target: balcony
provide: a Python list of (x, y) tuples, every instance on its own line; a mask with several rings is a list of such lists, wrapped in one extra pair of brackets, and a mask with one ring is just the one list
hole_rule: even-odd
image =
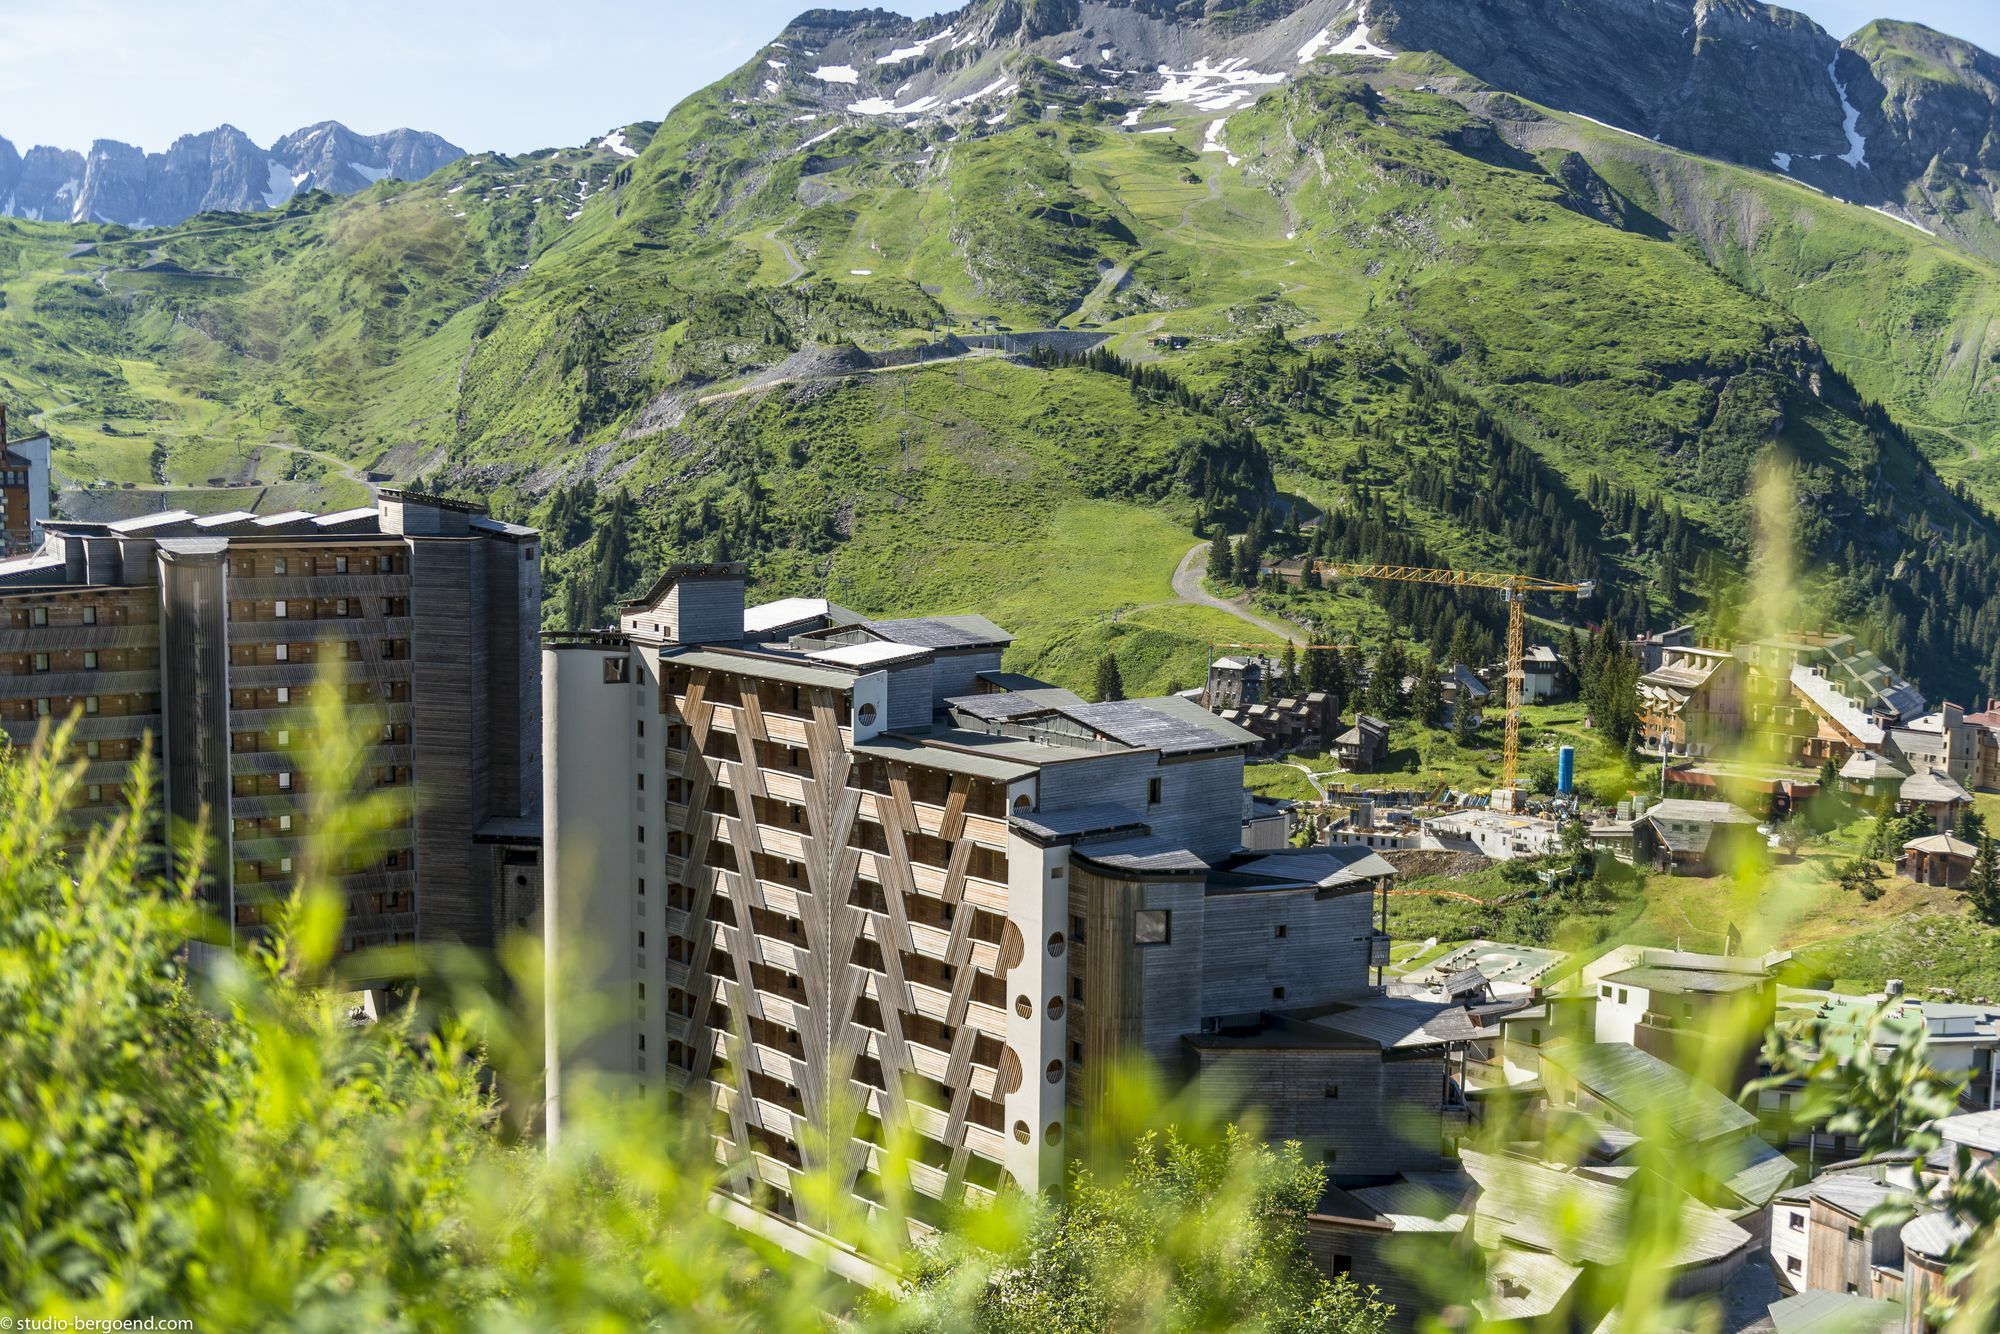
[[(308, 744), (302, 739), (295, 747), (281, 750), (235, 751), (230, 754), (230, 769), (232, 774), (265, 774), (301, 770), (309, 753)], [(362, 757), (363, 766), (409, 766), (412, 761), (412, 748), (407, 744), (377, 744), (365, 747)]]
[[(77, 718), (72, 735), (73, 742), (83, 742), (93, 740), (139, 740), (148, 732), (158, 734), (162, 726), (158, 712), (147, 712), (114, 715), (101, 713), (85, 714)], [(53, 718), (45, 719), (10, 720), (0, 724), (11, 744), (23, 746), (32, 744), (45, 721), (51, 731), (63, 720)]]
[[(312, 715), (314, 706), (310, 700), (300, 699), (291, 703), (264, 708), (232, 709), (228, 713), (232, 730), (259, 730), (270, 727), (299, 727)], [(348, 716), (378, 727), (382, 724), (409, 724), (413, 718), (412, 706), (408, 701), (382, 702), (360, 701), (349, 703), (343, 701), (341, 707)]]
[(926, 983), (911, 980), (906, 982), (914, 1012), (929, 1018), (942, 1022), (948, 1021), (950, 1001), (949, 993)]
[(335, 670), (339, 680), (377, 684), (408, 681), (414, 663), (409, 658), (384, 661), (330, 659), (326, 662), (306, 661), (260, 664), (232, 664), (228, 669), (228, 681), (232, 686), (246, 688), (287, 686), (298, 687), (316, 684), (328, 670)]
[(407, 574), (325, 574), (302, 573), (294, 575), (253, 577), (230, 577), (225, 584), (229, 598), (256, 600), (284, 598), (304, 600), (326, 597), (360, 597), (409, 596), (411, 577)]
[(158, 667), (140, 670), (81, 670), (34, 672), (0, 676), (0, 698), (10, 699), (155, 693), (161, 689), (161, 673)]
[(95, 625), (66, 625), (0, 629), (0, 652), (56, 652), (92, 649), (97, 650), (156, 646), (159, 640), (159, 625), (153, 622), (133, 623), (101, 622)]
[(971, 1151), (991, 1161), (1004, 1162), (1008, 1145), (1007, 1136), (1002, 1132), (968, 1121), (965, 1126), (965, 1143)]
[(301, 616), (280, 618), (231, 618), (228, 629), (228, 642), (234, 644), (284, 642), (302, 643), (377, 640), (387, 638), (408, 639), (412, 632), (412, 619), (408, 617), (324, 617)]

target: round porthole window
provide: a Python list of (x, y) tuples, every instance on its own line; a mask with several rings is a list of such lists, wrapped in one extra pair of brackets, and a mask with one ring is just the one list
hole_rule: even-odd
[(1030, 1127), (1025, 1121), (1017, 1121), (1014, 1127), (1014, 1135), (1018, 1142), (1026, 1144), (1031, 1142), (1032, 1134)]
[(1049, 1063), (1046, 1072), (1047, 1081), (1053, 1084), (1060, 1082), (1064, 1073), (1064, 1067), (1061, 1060), (1054, 1060)]
[(1033, 808), (1029, 797), (1025, 793), (1016, 797), (1013, 804), (1014, 813), (1018, 815), (1025, 815)]
[(1025, 1019), (1033, 1018), (1032, 1000), (1027, 995), (1022, 995), (1017, 998), (1015, 1006), (1018, 1015)]
[(1060, 1144), (1063, 1136), (1062, 1126), (1058, 1123), (1050, 1123), (1045, 1130), (1045, 1143), (1052, 1147)]
[(1065, 940), (1063, 935), (1059, 932), (1053, 934), (1049, 937), (1047, 947), (1050, 957), (1061, 957), (1065, 949)]
[(878, 713), (876, 705), (871, 702), (866, 702), (860, 705), (857, 714), (859, 724), (864, 727), (874, 727)]
[(1065, 1001), (1059, 996), (1053, 996), (1046, 1002), (1045, 1013), (1050, 1020), (1058, 1020), (1062, 1018), (1065, 1008)]

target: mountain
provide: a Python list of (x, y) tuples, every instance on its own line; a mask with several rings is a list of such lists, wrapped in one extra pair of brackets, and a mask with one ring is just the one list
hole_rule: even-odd
[[(1968, 698), (2000, 682), (2000, 272), (1987, 252), (1981, 54), (1877, 24), (1845, 47), (1786, 11), (1735, 3), (1370, 0), (981, 0), (947, 16), (814, 11), (670, 114), (558, 152), (471, 156), (354, 200), (313, 193), (255, 220), (218, 212), (174, 236), (26, 221), (0, 224), (0, 389), (43, 412), (73, 514), (351, 502), (358, 471), (471, 496), (548, 530), (548, 621), (582, 623), (667, 559), (748, 558), (767, 592), (819, 592), (873, 612), (985, 608), (1022, 632), (1013, 662), (1084, 689), (1107, 650), (1134, 691), (1195, 683), (1211, 640), (1240, 640), (1246, 626), (1174, 593), (1173, 569), (1216, 525), (1260, 533), (1269, 549), (1601, 579), (1607, 594), (1592, 607), (1536, 602), (1536, 615), (1630, 628), (1692, 617), (1715, 629), (1741, 623), (1757, 475), (1776, 468), (1793, 487), (1801, 619), (1850, 626), (1936, 693)], [(1392, 588), (1262, 593), (1266, 609), (1372, 642), (1392, 623), (1440, 648), (1458, 626), (1494, 645), (1500, 608), (1477, 595)], [(1325, 516), (1311, 539), (1286, 517)]]
[(247, 212), (280, 207), (297, 192), (315, 189), (348, 195), (386, 177), (415, 181), (464, 154), (437, 135), (402, 128), (375, 136), (359, 136), (337, 122), (323, 122), (282, 137), (267, 152), (232, 125), (177, 138), (164, 152), (151, 154), (115, 140), (96, 140), (87, 154), (37, 145), (24, 156), (0, 137), (0, 214), (23, 218), (166, 227), (203, 211)]

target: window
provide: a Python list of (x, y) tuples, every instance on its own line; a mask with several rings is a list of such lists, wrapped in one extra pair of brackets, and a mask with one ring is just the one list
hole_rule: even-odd
[(273, 561), (273, 571), (274, 575), (283, 576), (288, 574), (288, 562), (286, 557), (276, 557)]
[(32, 611), (31, 618), (33, 626), (42, 627), (49, 625), (47, 607), (35, 607)]
[(1613, 987), (1607, 983), (1600, 986), (1600, 997), (1607, 999), (1611, 998), (1613, 993)]
[(1863, 1235), (1863, 1229), (1857, 1225), (1849, 1225), (1847, 1229), (1847, 1235), (1849, 1240), (1857, 1241), (1862, 1239)]
[[(1352, 1257), (1345, 1255), (1336, 1254), (1332, 1258), (1332, 1274), (1336, 1276), (1352, 1274)], [(1331, 1151), (1328, 1156), (1328, 1161), (1332, 1160)]]
[(1806, 1214), (1801, 1211), (1794, 1211), (1789, 1214), (1789, 1225), (1791, 1230), (1803, 1232), (1806, 1228)]
[(95, 606), (84, 606), (82, 610), (82, 623), (86, 625), (93, 625), (97, 624), (98, 610)]
[(36, 700), (36, 714), (40, 717), (47, 717), (51, 715), (51, 701), (46, 698)]
[(1283, 1000), (1286, 996), (1286, 988), (1282, 986), (1277, 986), (1272, 988), (1272, 1000)]
[(280, 832), (286, 832), (291, 830), (293, 826), (293, 817), (289, 814), (281, 814), (278, 818), (278, 828)]
[(1542, 1030), (1538, 1027), (1534, 1027), (1530, 1029), (1529, 1038), (1529, 1045), (1539, 1047), (1542, 1042)]
[(346, 617), (350, 615), (350, 605), (348, 599), (336, 599), (336, 615), (342, 617)]
[(280, 705), (290, 703), (290, 696), (289, 687), (278, 687), (276, 690), (276, 702)]
[(85, 748), (86, 758), (94, 760), (101, 758), (101, 743), (95, 740), (86, 742)]
[(1323, 1150), (1323, 1160), (1326, 1164), (1331, 1165), (1337, 1162), (1338, 1150), (1331, 1148)]
[(1134, 943), (1140, 945), (1169, 944), (1171, 939), (1171, 910), (1161, 909), (1142, 909), (1135, 912)]
[(93, 696), (85, 697), (84, 704), (86, 714), (96, 715), (100, 709), (100, 702), (99, 697)]
[(102, 786), (97, 784), (89, 784), (87, 788), (87, 799), (89, 803), (94, 804), (100, 803), (102, 799)]
[(1274, 938), (1281, 939), (1287, 938), (1288, 934), (1288, 924), (1281, 923), (1274, 926)]
[(1628, 1002), (1628, 991), (1624, 988), (1618, 988), (1616, 998), (1618, 1004), (1623, 1005)]
[(280, 869), (281, 873), (287, 874), (291, 873), (293, 865), (291, 857), (285, 856), (280, 859)]
[(1069, 919), (1070, 925), (1070, 935), (1073, 941), (1079, 944), (1086, 943), (1086, 923), (1085, 918), (1079, 915), (1072, 914)]
[(275, 660), (279, 662), (285, 662), (290, 660), (289, 648), (289, 644), (279, 644), (275, 646)]
[(531, 562), (535, 559), (535, 549), (532, 545), (524, 548), (524, 561)]
[(1148, 802), (1152, 805), (1159, 805), (1162, 800), (1162, 779), (1156, 776), (1148, 779)]
[(292, 774), (288, 771), (282, 771), (277, 774), (277, 786), (282, 791), (289, 791), (292, 787)]
[(1084, 1000), (1084, 979), (1080, 976), (1072, 975), (1070, 982), (1070, 996), (1072, 1001), (1080, 1003)]
[(1325, 1086), (1324, 1097), (1328, 1099), (1337, 1099), (1339, 1096), (1339, 1084), (1330, 1084)]
[(622, 657), (604, 657), (602, 667), (604, 684), (629, 684), (629, 659)]
[(334, 557), (334, 572), (337, 574), (346, 574), (348, 571), (348, 557), (338, 555)]
[(50, 656), (45, 653), (35, 653), (33, 657), (33, 670), (38, 673), (47, 673), (50, 669)]
[(86, 671), (96, 671), (99, 666), (98, 652), (86, 650), (83, 655), (83, 666)]
[(279, 746), (284, 746), (289, 745), (289, 729), (279, 729), (276, 734), (275, 740), (275, 744)]
[(274, 602), (274, 619), (288, 619), (288, 604), (286, 600), (281, 599)]
[(645, 932), (642, 930), (637, 931), (637, 946), (642, 949), (645, 948), (646, 942)]

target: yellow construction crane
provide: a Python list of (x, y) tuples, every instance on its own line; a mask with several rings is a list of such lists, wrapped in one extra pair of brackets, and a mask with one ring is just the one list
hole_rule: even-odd
[(1523, 665), (1526, 597), (1532, 593), (1569, 593), (1584, 599), (1595, 594), (1595, 581), (1573, 583), (1520, 574), (1424, 568), (1382, 564), (1356, 564), (1316, 561), (1313, 568), (1323, 577), (1363, 579), (1499, 591), (1507, 601), (1509, 616), (1506, 662), (1506, 708), (1502, 784), (1493, 796), (1496, 809), (1513, 810), (1519, 799), (1517, 780), (1521, 698), (1525, 676)]

